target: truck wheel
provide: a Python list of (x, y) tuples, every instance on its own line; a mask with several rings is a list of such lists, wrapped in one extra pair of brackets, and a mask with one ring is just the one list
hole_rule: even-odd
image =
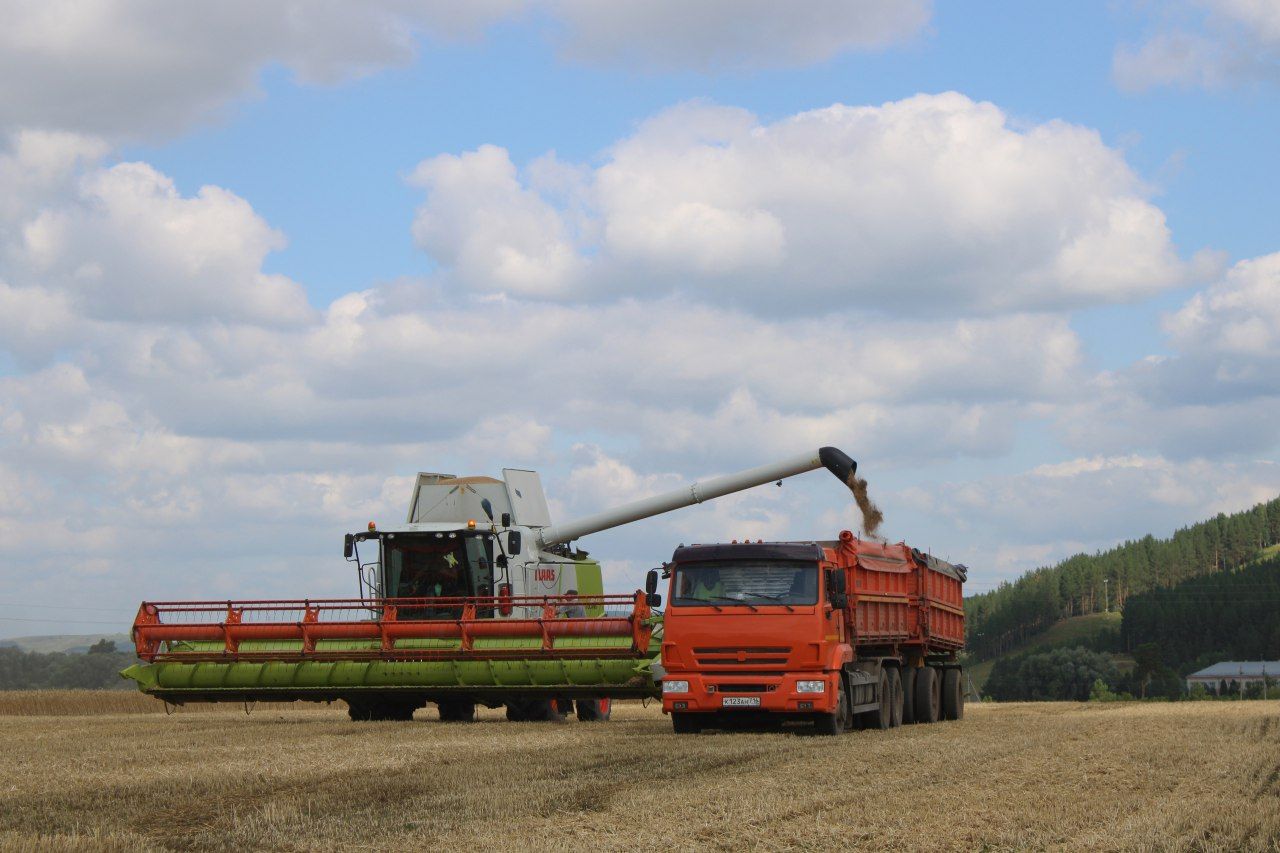
[(903, 700), (903, 689), (900, 671), (897, 667), (888, 668), (890, 687), (889, 691), (890, 699), (890, 727), (894, 728), (902, 726)]
[(702, 728), (702, 723), (694, 714), (687, 712), (673, 712), (671, 716), (673, 731), (676, 734), (696, 734), (701, 732)]
[(890, 677), (888, 667), (881, 667), (878, 691), (879, 706), (877, 710), (871, 713), (870, 727), (882, 730), (890, 728), (892, 724), (893, 687)]
[(901, 671), (901, 678), (903, 697), (902, 720), (903, 724), (911, 724), (916, 722), (915, 713), (915, 690), (916, 678), (918, 670), (912, 666)]
[(579, 721), (588, 722), (609, 720), (611, 715), (611, 701), (608, 697), (601, 699), (580, 699), (576, 701), (576, 714)]
[(932, 723), (938, 721), (940, 692), (936, 668), (926, 666), (917, 670), (915, 690), (915, 718), (918, 723)]
[(454, 699), (437, 702), (440, 722), (473, 722), (475, 715), (475, 704), (464, 700)]
[(961, 682), (962, 671), (955, 667), (944, 669), (942, 689), (942, 708), (943, 718), (947, 720), (958, 720), (963, 718), (964, 712), (964, 694)]
[(846, 702), (846, 692), (841, 683), (838, 695), (836, 710), (831, 714), (822, 713), (815, 715), (814, 728), (816, 734), (826, 736), (840, 735), (844, 730), (846, 717), (848, 713)]

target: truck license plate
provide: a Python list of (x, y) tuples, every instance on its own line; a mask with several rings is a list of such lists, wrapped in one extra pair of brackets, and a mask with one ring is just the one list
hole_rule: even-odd
[(759, 697), (742, 697), (726, 696), (722, 698), (722, 707), (759, 707), (761, 702)]

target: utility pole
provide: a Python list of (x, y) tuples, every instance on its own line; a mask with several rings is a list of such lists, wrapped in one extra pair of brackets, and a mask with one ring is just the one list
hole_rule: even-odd
[(1104, 611), (1109, 613), (1109, 599), (1108, 590), (1109, 578), (1103, 578), (1104, 590)]

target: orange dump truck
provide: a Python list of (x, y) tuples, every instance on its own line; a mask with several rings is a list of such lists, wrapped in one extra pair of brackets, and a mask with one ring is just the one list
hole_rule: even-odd
[[(670, 579), (661, 651), (663, 706), (677, 733), (693, 733), (709, 727), (794, 721), (811, 722), (820, 734), (837, 734), (848, 728), (883, 728), (962, 717), (965, 700), (958, 655), (964, 640), (962, 588), (967, 568), (942, 561), (908, 546), (862, 540), (845, 530), (835, 542), (757, 542), (680, 546), (662, 574)], [(656, 569), (647, 578), (651, 593), (657, 589)]]

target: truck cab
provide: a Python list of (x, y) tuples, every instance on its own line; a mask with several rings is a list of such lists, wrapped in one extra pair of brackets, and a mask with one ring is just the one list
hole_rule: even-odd
[(740, 719), (755, 710), (771, 719), (813, 719), (816, 714), (835, 714), (840, 695), (839, 670), (852, 654), (844, 636), (843, 613), (833, 604), (832, 573), (821, 542), (775, 543), (758, 542), (687, 546), (677, 549), (667, 569), (670, 579), (662, 649), (664, 712), (676, 714), (675, 721), (706, 722), (727, 709)]

